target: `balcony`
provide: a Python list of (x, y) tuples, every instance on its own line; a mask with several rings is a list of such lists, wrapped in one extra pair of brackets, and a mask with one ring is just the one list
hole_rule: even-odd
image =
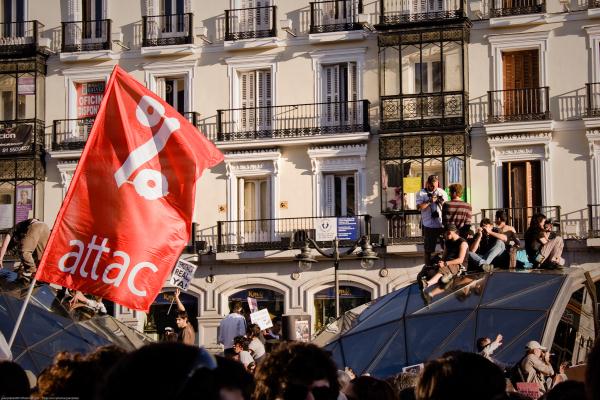
[(380, 20), (378, 28), (403, 26), (434, 22), (442, 22), (446, 21), (453, 22), (466, 18), (464, 10), (464, 0), (432, 0), (428, 1), (412, 0), (379, 0), (380, 14)]
[(143, 33), (143, 47), (169, 46), (173, 45), (192, 44), (193, 40), (193, 13), (177, 14), (150, 16), (144, 16), (142, 25)]
[(276, 27), (276, 6), (268, 6), (266, 7), (261, 7), (225, 10), (225, 41), (234, 41), (246, 39), (250, 39), (269, 38), (277, 36)]
[(16, 56), (20, 57), (34, 55), (38, 48), (41, 30), (45, 27), (38, 20), (30, 21), (6, 23), (0, 23), (0, 56)]
[[(500, 210), (504, 211), (508, 218), (507, 223), (515, 228), (517, 235), (522, 238), (529, 226), (531, 217), (535, 214), (543, 214), (554, 222), (560, 223), (561, 219), (561, 206), (532, 206), (534, 207), (494, 208), (481, 210), (482, 218), (488, 218), (494, 221), (496, 212)], [(560, 224), (557, 228), (557, 231), (560, 235)]]
[(545, 0), (492, 0), (490, 10), (490, 18), (511, 16), (544, 13), (546, 10), (546, 5)]
[(363, 0), (327, 0), (329, 1), (310, 2), (310, 34), (359, 30), (363, 30), (362, 25), (358, 23), (358, 15), (363, 13)]
[(549, 87), (541, 87), (539, 88), (530, 88), (488, 91), (488, 123), (498, 123), (522, 121), (537, 121), (550, 120), (549, 99)]
[(414, 210), (408, 210), (397, 213), (389, 213), (385, 214), (387, 221), (388, 229), (387, 227), (386, 245), (411, 245), (423, 243), (423, 239), (421, 225), (421, 216), (420, 211)]
[(468, 95), (464, 92), (453, 92), (412, 94), (389, 96), (381, 96), (381, 120), (380, 129), (382, 133), (393, 132), (400, 130), (435, 130), (465, 128), (468, 120), (467, 115)]
[[(53, 120), (51, 150), (56, 152), (77, 151), (81, 151), (85, 146), (96, 117), (89, 117), (87, 118), (71, 119)], [(182, 115), (195, 126), (198, 127), (198, 113), (194, 112), (186, 112)]]
[(111, 20), (106, 19), (104, 20), (81, 21), (73, 22), (62, 22), (62, 33), (61, 52), (77, 52), (88, 51), (111, 50)]
[(261, 140), (267, 142), (271, 139), (288, 140), (307, 138), (322, 137), (330, 137), (334, 135), (350, 136), (351, 134), (358, 133), (364, 134), (370, 132), (369, 117), (369, 100), (364, 100), (355, 101), (258, 107), (221, 110), (217, 110), (217, 142), (233, 142)]
[[(281, 250), (299, 249), (304, 243), (302, 230), (306, 232), (309, 237), (314, 240), (322, 247), (327, 247), (331, 246), (331, 241), (320, 242), (316, 238), (316, 227), (323, 218), (336, 218), (334, 217), (303, 217), (297, 218), (262, 219), (230, 221), (219, 221), (217, 227), (217, 252), (222, 253), (227, 252)], [(338, 239), (340, 239), (340, 247), (350, 247), (362, 236), (370, 232), (370, 216), (366, 215), (338, 218)], [(345, 228), (343, 234), (339, 229), (342, 223)]]
[(596, 8), (600, 8), (600, 0), (588, 0), (588, 8), (591, 9)]

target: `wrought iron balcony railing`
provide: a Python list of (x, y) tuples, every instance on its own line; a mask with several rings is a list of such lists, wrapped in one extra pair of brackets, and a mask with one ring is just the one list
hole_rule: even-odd
[(438, 21), (453, 20), (460, 19), (465, 17), (464, 6), (464, 0), (431, 0), (427, 1), (415, 0), (379, 0), (380, 14), (380, 25), (386, 26), (390, 26), (419, 23), (419, 22)]
[(587, 108), (587, 117), (600, 117), (600, 83), (586, 83)]
[(363, 0), (326, 0), (328, 1), (310, 2), (310, 33), (314, 34), (319, 33), (345, 31), (358, 30), (363, 28), (358, 22), (358, 15), (363, 12)]
[[(304, 242), (301, 232), (306, 232), (309, 237), (316, 241), (316, 228), (322, 219), (331, 217), (302, 217), (296, 218), (262, 219), (230, 221), (219, 221), (217, 225), (217, 252), (276, 250), (283, 250), (301, 247)], [(338, 222), (338, 228), (342, 223), (346, 227), (345, 234), (339, 236), (341, 247), (350, 246), (362, 236), (370, 232), (370, 216), (364, 215), (351, 217), (339, 217)], [(329, 247), (331, 242), (316, 242), (322, 247)]]
[(468, 96), (465, 92), (444, 92), (438, 93), (409, 94), (390, 96), (381, 96), (381, 121), (380, 128), (382, 132), (406, 129), (413, 131), (423, 129), (452, 129), (467, 126)]
[(225, 40), (228, 41), (274, 37), (277, 35), (276, 28), (276, 6), (269, 6), (265, 7), (258, 7), (250, 8), (225, 10)]
[(55, 151), (80, 150), (84, 148), (95, 119), (94, 117), (88, 117), (88, 118), (53, 120), (52, 140), (52, 150)]
[[(55, 120), (53, 122), (51, 150), (56, 151), (82, 150), (85, 146), (96, 117), (89, 117), (87, 118)], [(182, 115), (195, 126), (198, 126), (198, 112), (186, 112)]]
[(77, 52), (86, 51), (107, 50), (111, 50), (111, 20), (106, 19), (104, 20), (94, 20), (88, 21), (66, 22), (62, 22), (62, 33), (61, 52)]
[(25, 55), (28, 53), (35, 53), (39, 43), (40, 33), (44, 26), (38, 20), (32, 20), (34, 21), (10, 22), (0, 23), (0, 55)]
[(291, 138), (370, 131), (369, 118), (369, 100), (359, 100), (357, 101), (321, 103), (278, 106), (271, 106), (222, 110), (217, 110), (217, 141), (230, 141), (281, 138)]
[(589, 226), (588, 233), (588, 238), (600, 238), (600, 204), (589, 204), (588, 207), (588, 222)]
[(417, 244), (423, 242), (423, 236), (421, 224), (421, 215), (420, 211), (412, 210), (409, 210), (397, 213), (389, 213), (385, 214), (388, 224), (386, 240), (388, 245), (401, 244)]
[(549, 100), (549, 87), (540, 87), (538, 88), (530, 88), (488, 91), (488, 123), (496, 123), (518, 121), (545, 120), (550, 119)]
[(528, 228), (530, 223), (531, 217), (535, 214), (544, 214), (547, 219), (551, 219), (560, 225), (556, 228), (560, 234), (561, 206), (534, 206), (532, 207), (517, 207), (482, 209), (482, 218), (488, 218), (494, 221), (496, 212), (500, 210), (504, 211), (508, 218), (507, 223), (515, 228), (516, 232), (519, 237), (522, 237)]
[(150, 16), (144, 16), (142, 25), (143, 33), (143, 47), (162, 46), (170, 45), (191, 44), (193, 40), (193, 13), (181, 13), (177, 14)]
[(490, 18), (509, 16), (542, 13), (546, 11), (546, 4), (545, 0), (492, 0), (490, 11)]
[(593, 8), (600, 8), (600, 0), (588, 0), (588, 8), (592, 9)]

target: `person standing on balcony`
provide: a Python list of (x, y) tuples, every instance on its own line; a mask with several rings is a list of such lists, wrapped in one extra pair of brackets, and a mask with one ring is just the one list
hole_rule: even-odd
[(442, 207), (442, 221), (445, 228), (450, 224), (454, 224), (458, 229), (461, 237), (466, 238), (468, 231), (470, 230), (472, 218), (472, 208), (470, 204), (462, 200), (463, 188), (460, 183), (456, 183), (449, 186), (449, 191), (451, 199), (450, 201), (444, 203)]
[(417, 207), (421, 214), (423, 230), (424, 246), (424, 257), (425, 265), (430, 265), (431, 261), (431, 254), (435, 252), (436, 246), (443, 232), (442, 219), (442, 209), (444, 202), (448, 200), (446, 192), (439, 187), (439, 179), (437, 175), (432, 175), (427, 178), (425, 187), (418, 192), (416, 201)]

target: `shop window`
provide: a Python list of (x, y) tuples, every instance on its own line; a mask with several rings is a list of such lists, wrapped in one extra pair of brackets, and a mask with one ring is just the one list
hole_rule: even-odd
[[(335, 320), (335, 292), (333, 286), (315, 293), (314, 300), (314, 308), (315, 316), (314, 327), (316, 333)], [(340, 315), (372, 300), (372, 296), (369, 291), (353, 286), (339, 286), (340, 311)]]
[[(178, 312), (174, 297), (174, 292), (170, 291), (166, 291), (159, 294), (150, 308), (144, 328), (144, 333), (158, 341), (164, 340), (164, 331), (165, 327), (171, 327), (177, 332), (176, 316)], [(198, 299), (190, 294), (180, 293), (180, 299), (184, 306), (188, 315), (188, 319), (197, 333), (198, 331), (197, 321), (198, 311)]]
[(244, 310), (244, 314), (247, 318), (249, 320), (250, 309), (248, 303), (249, 298), (255, 299), (259, 310), (262, 309), (267, 309), (272, 319), (275, 318), (281, 318), (284, 312), (284, 295), (278, 292), (272, 290), (261, 288), (253, 288), (242, 290), (231, 295), (228, 300), (228, 313), (231, 309), (232, 303), (238, 301), (242, 303)]

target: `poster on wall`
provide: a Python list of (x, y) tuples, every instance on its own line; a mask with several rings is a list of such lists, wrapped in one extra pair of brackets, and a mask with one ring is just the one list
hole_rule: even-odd
[(32, 125), (21, 124), (15, 127), (0, 129), (0, 155), (11, 155), (31, 152), (33, 140), (33, 129)]
[(19, 95), (34, 95), (35, 93), (35, 82), (34, 77), (28, 77), (24, 76), (26, 77), (20, 77), (19, 76), (17, 85), (18, 85), (17, 91)]
[(17, 198), (15, 223), (18, 223), (29, 218), (30, 218), (30, 213), (33, 208), (33, 185), (21, 185), (17, 187), (16, 192)]
[(309, 320), (296, 320), (294, 321), (295, 327), (295, 340), (303, 342), (309, 342), (310, 340), (310, 335)]
[(77, 118), (88, 118), (95, 117), (98, 112), (105, 90), (105, 81), (96, 81), (94, 82), (76, 83), (77, 101)]
[(12, 228), (13, 224), (13, 204), (0, 204), (0, 229), (5, 229)]

